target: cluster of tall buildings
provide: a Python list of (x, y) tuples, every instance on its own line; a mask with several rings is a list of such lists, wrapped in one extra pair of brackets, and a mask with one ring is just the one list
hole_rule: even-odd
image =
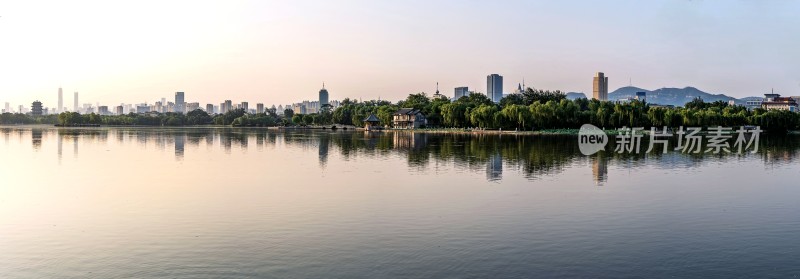
[[(504, 93), (503, 86), (504, 81), (502, 76), (498, 74), (489, 74), (486, 79), (486, 95), (492, 102), (499, 103), (501, 99), (511, 94), (520, 94), (524, 92), (526, 87), (525, 86), (524, 81), (518, 85), (516, 91), (509, 93)], [(601, 72), (597, 72), (593, 81), (593, 98), (605, 101), (608, 99), (608, 78)], [(461, 98), (475, 93), (465, 86), (460, 87), (456, 87), (454, 91), (454, 95), (452, 100), (457, 100)]]
[[(503, 89), (503, 85), (504, 81), (503, 76), (496, 74), (491, 74), (487, 76), (486, 88), (486, 95), (491, 101), (495, 103), (499, 103), (501, 99), (510, 94), (521, 94), (524, 90), (524, 81), (521, 83), (519, 83), (516, 91), (509, 93), (504, 93)], [(454, 95), (452, 100), (457, 100), (463, 97), (468, 96), (475, 93), (474, 91), (470, 91), (468, 87), (464, 86), (456, 87), (454, 91)], [(437, 85), (437, 94), (438, 92), (438, 83)]]
[(277, 114), (283, 114), (285, 110), (289, 109), (295, 114), (305, 114), (320, 113), (322, 110), (327, 109), (331, 110), (339, 106), (340, 104), (338, 101), (334, 100), (333, 101), (329, 100), (329, 93), (325, 86), (323, 82), (322, 88), (318, 93), (318, 101), (313, 101), (305, 100), (301, 102), (290, 104), (288, 104), (285, 106), (282, 105), (277, 108)]
[[(186, 102), (186, 94), (182, 91), (175, 92), (173, 101), (168, 101), (164, 98), (151, 104), (145, 103), (135, 104), (121, 104), (115, 107), (87, 104), (79, 105), (79, 93), (74, 91), (73, 106), (71, 110), (64, 106), (64, 95), (62, 87), (58, 89), (58, 103), (56, 108), (45, 108), (41, 102), (34, 102), (30, 111), (19, 105), (18, 113), (46, 114), (55, 114), (63, 112), (95, 113), (103, 115), (156, 112), (161, 113), (186, 113), (200, 108), (210, 114), (223, 114), (236, 109), (242, 109), (250, 113), (263, 113), (270, 110), (278, 114), (283, 114), (285, 110), (290, 110), (296, 114), (306, 114), (319, 113), (325, 109), (332, 110), (339, 106), (339, 102), (335, 100), (330, 100), (328, 91), (324, 83), (319, 91), (317, 100), (305, 100), (301, 102), (268, 108), (262, 103), (258, 103), (252, 109), (247, 101), (234, 104), (231, 100), (226, 100), (218, 105), (207, 104), (203, 107), (197, 102)], [(496, 74), (488, 74), (486, 81), (486, 95), (492, 102), (499, 103), (506, 95), (503, 91), (503, 76)], [(604, 101), (608, 100), (608, 78), (601, 72), (597, 72), (593, 79), (593, 98)], [(475, 93), (465, 86), (455, 87), (453, 101)], [(524, 92), (524, 82), (518, 85), (517, 90), (508, 94), (519, 94)], [(10, 104), (6, 102), (3, 112), (12, 112)], [(436, 97), (440, 96), (437, 82)]]

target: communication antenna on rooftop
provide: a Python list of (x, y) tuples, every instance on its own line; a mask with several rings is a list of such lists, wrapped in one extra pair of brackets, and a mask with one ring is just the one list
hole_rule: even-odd
[(629, 77), (629, 86), (632, 86), (632, 78)]

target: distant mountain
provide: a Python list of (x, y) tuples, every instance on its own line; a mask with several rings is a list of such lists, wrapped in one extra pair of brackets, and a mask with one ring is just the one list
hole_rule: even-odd
[(637, 92), (646, 92), (646, 99), (648, 103), (654, 104), (665, 105), (682, 106), (691, 101), (695, 98), (699, 97), (706, 102), (712, 102), (720, 100), (726, 102), (730, 100), (734, 100), (738, 103), (744, 103), (744, 101), (722, 94), (713, 94), (705, 92), (693, 87), (677, 88), (662, 88), (654, 90), (648, 90), (630, 86), (626, 86), (609, 93), (608, 99), (611, 101), (620, 99), (633, 98)]
[(565, 94), (567, 99), (569, 100), (573, 100), (583, 98), (587, 98), (585, 94), (580, 92), (569, 92)]
[(763, 97), (751, 96), (750, 97), (746, 97), (739, 99), (739, 100), (743, 102), (750, 101), (759, 101), (763, 100)]

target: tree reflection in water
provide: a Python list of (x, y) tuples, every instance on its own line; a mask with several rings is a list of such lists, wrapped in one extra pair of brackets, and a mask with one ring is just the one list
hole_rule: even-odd
[[(577, 137), (564, 135), (466, 134), (455, 134), (396, 131), (375, 132), (318, 130), (311, 131), (223, 128), (61, 128), (20, 126), (16, 127), (0, 127), (0, 132), (7, 143), (14, 133), (21, 138), (29, 135), (35, 151), (41, 150), (42, 137), (57, 136), (59, 159), (62, 151), (62, 141), (73, 142), (75, 154), (77, 158), (79, 142), (92, 143), (105, 143), (111, 137), (117, 143), (131, 143), (163, 150), (173, 146), (176, 160), (183, 159), (188, 146), (194, 149), (204, 144), (209, 148), (218, 146), (228, 154), (233, 149), (248, 151), (249, 143), (254, 142), (258, 150), (285, 146), (305, 148), (310, 152), (318, 151), (319, 168), (326, 168), (330, 153), (335, 152), (345, 160), (358, 157), (375, 158), (386, 156), (405, 156), (409, 168), (430, 169), (432, 164), (440, 165), (451, 164), (458, 169), (476, 173), (485, 172), (487, 181), (502, 181), (504, 171), (517, 171), (527, 179), (534, 179), (563, 172), (567, 167), (584, 165), (591, 170), (594, 184), (601, 185), (608, 180), (609, 167), (624, 168), (642, 167), (649, 160), (658, 160), (657, 168), (691, 168), (710, 161), (720, 161), (755, 156), (761, 158), (767, 168), (795, 162), (800, 148), (800, 135), (762, 135), (761, 144), (757, 153), (686, 154), (671, 149), (665, 154), (653, 152), (644, 155), (648, 143), (644, 140), (642, 154), (613, 153), (614, 137), (605, 151), (589, 156), (582, 155), (578, 150)], [(676, 146), (676, 142), (671, 142), (670, 147)]]

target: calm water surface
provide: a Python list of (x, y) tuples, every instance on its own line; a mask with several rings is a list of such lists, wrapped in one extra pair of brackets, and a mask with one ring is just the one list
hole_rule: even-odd
[(398, 133), (268, 131), (259, 129), (199, 128), (176, 129), (124, 128), (68, 129), (0, 126), (0, 278), (430, 278), (653, 277), (788, 278), (800, 276), (800, 137), (762, 137), (759, 153), (743, 155), (691, 155), (681, 154), (621, 155), (608, 152), (590, 156), (580, 155), (575, 137)]

